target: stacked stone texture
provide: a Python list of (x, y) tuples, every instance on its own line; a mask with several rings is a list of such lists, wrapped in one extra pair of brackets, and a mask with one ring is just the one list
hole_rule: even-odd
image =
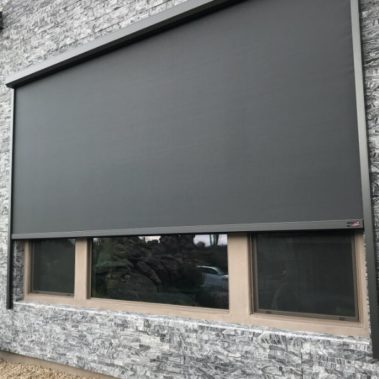
[[(369, 148), (371, 164), (371, 179), (373, 198), (373, 202), (375, 225), (377, 236), (377, 262), (379, 262), (379, 168), (379, 2), (376, 0), (365, 0), (361, 2), (361, 18), (362, 40), (365, 79), (366, 99), (366, 112), (369, 141)], [(377, 277), (379, 285), (379, 274)]]
[[(370, 340), (365, 338), (339, 337), (309, 333), (294, 333), (283, 331), (165, 317), (157, 317), (134, 314), (16, 302), (14, 310), (5, 311), (7, 228), (9, 202), (8, 184), (9, 176), (9, 137), (11, 110), (10, 90), (4, 85), (4, 79), (8, 75), (132, 23), (176, 5), (178, 0), (0, 0), (0, 7), (4, 14), (4, 29), (0, 34), (0, 349), (124, 378), (244, 378), (281, 377), (296, 378), (305, 377), (352, 378), (379, 377), (379, 364), (372, 359)], [(379, 229), (379, 0), (361, 0), (362, 33), (366, 82), (367, 110), (376, 229)], [(16, 299), (21, 297), (22, 271), (22, 252), (17, 251), (15, 261)]]

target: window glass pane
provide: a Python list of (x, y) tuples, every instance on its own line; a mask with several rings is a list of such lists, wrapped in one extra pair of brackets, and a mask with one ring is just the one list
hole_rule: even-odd
[(276, 311), (308, 313), (333, 316), (356, 317), (352, 234), (348, 232), (331, 231), (326, 232), (261, 233), (256, 236), (255, 273), (258, 309)]
[(71, 239), (56, 239), (52, 240), (40, 240), (32, 242), (32, 291), (37, 292), (50, 292), (68, 294), (74, 294), (74, 288), (75, 253), (75, 240)]
[(227, 254), (227, 236), (219, 234), (197, 235), (190, 234), (186, 235), (169, 235), (142, 237), (106, 238), (94, 238), (92, 245), (92, 268), (91, 293), (93, 297), (139, 301), (194, 306), (218, 308), (228, 308), (228, 277)]

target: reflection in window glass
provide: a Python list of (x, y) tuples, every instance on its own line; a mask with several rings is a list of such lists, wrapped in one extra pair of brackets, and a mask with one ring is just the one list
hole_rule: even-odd
[(139, 237), (105, 238), (94, 238), (92, 244), (92, 264), (91, 293), (92, 297), (116, 299), (215, 308), (228, 308), (228, 278), (227, 255), (227, 236), (222, 234), (200, 235), (187, 234), (185, 235), (170, 235)]
[(74, 288), (75, 253), (75, 240), (71, 239), (53, 239), (51, 240), (37, 240), (32, 242), (32, 292), (49, 292), (65, 294), (74, 294)]
[(257, 300), (258, 310), (294, 312), (356, 318), (354, 277), (352, 236), (349, 232), (339, 231), (332, 232), (303, 232), (281, 233), (261, 233), (256, 236), (256, 274)]

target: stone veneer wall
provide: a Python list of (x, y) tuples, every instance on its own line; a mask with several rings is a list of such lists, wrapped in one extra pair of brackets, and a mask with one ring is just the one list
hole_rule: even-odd
[[(4, 29), (0, 34), (0, 349), (69, 365), (123, 378), (206, 378), (319, 377), (334, 377), (355, 378), (371, 376), (379, 377), (379, 364), (372, 360), (370, 339), (341, 337), (307, 333), (300, 333), (165, 317), (159, 317), (56, 306), (16, 303), (13, 311), (5, 311), (7, 218), (9, 199), (7, 190), (9, 171), (10, 92), (3, 83), (7, 75), (132, 23), (177, 4), (179, 0), (0, 0), (0, 8), (4, 13)], [(362, 31), (366, 79), (367, 109), (376, 219), (376, 227), (379, 231), (379, 0), (362, 0)], [(19, 298), (22, 267), (22, 252), (16, 252), (16, 278)]]

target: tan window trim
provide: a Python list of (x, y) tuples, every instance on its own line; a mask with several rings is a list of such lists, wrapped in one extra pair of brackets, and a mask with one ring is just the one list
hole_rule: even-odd
[(250, 258), (250, 244), (248, 234), (244, 233), (238, 234), (234, 233), (228, 235), (229, 297), (229, 310), (160, 304), (106, 299), (90, 298), (90, 289), (89, 244), (86, 239), (76, 239), (75, 266), (75, 290), (74, 297), (56, 295), (31, 293), (30, 288), (31, 258), (30, 243), (25, 242), (24, 289), (24, 302), (36, 302), (50, 304), (64, 304), (79, 307), (150, 314), (175, 316), (196, 319), (276, 328), (286, 330), (325, 333), (341, 336), (369, 336), (365, 259), (363, 237), (362, 233), (356, 233), (354, 240), (355, 248), (357, 299), (359, 321), (346, 321), (287, 315), (253, 313), (252, 294), (254, 292)]
[(358, 321), (325, 319), (316, 317), (287, 315), (256, 313), (252, 314), (251, 317), (256, 325), (281, 328), (285, 329), (326, 333), (337, 335), (354, 336), (360, 336), (365, 337), (369, 336), (369, 326), (367, 296), (366, 267), (363, 234), (357, 231), (354, 238), (355, 258), (355, 271), (354, 275), (356, 282), (356, 299), (358, 311)]
[(351, 317), (347, 316), (345, 317), (341, 316), (329, 315), (314, 313), (306, 313), (290, 311), (280, 311), (261, 308), (258, 301), (258, 292), (256, 287), (257, 279), (257, 253), (256, 255), (257, 242), (252, 233), (250, 241), (252, 256), (250, 264), (252, 283), (252, 289), (254, 286), (254, 290), (251, 295), (253, 309), (256, 313), (265, 314), (272, 314), (280, 316), (290, 316), (303, 317), (334, 320), (341, 321), (352, 321), (354, 322), (359, 321), (359, 314), (357, 292), (357, 270), (356, 266), (357, 262), (356, 253), (357, 246), (356, 235), (351, 236), (352, 258), (353, 279), (354, 285), (355, 309), (355, 316)]

